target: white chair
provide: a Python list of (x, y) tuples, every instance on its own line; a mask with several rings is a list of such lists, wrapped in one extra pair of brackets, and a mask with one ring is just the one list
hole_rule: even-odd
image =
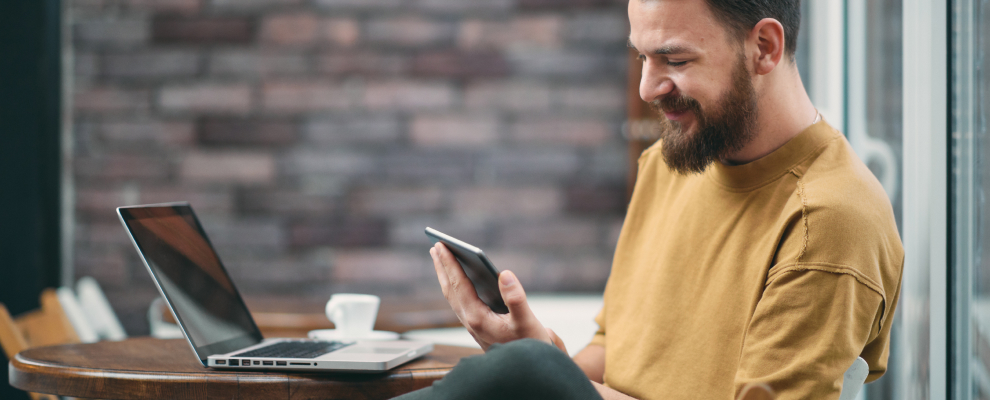
[(863, 387), (866, 379), (869, 373), (869, 367), (866, 361), (862, 357), (858, 357), (844, 374), (843, 382), (839, 400), (852, 400), (856, 399)]
[(157, 297), (149, 307), (147, 317), (149, 322), (150, 332), (150, 336), (160, 339), (175, 339), (184, 338), (184, 333), (178, 325), (165, 321), (165, 314), (171, 312), (161, 297)]
[(71, 324), (82, 343), (91, 343), (99, 341), (99, 336), (93, 328), (88, 319), (73, 290), (67, 287), (59, 287), (56, 291), (58, 300)]
[(100, 286), (94, 278), (90, 277), (83, 277), (77, 282), (76, 289), (76, 294), (83, 311), (86, 315), (90, 324), (102, 341), (105, 340), (117, 341), (126, 339), (127, 335)]

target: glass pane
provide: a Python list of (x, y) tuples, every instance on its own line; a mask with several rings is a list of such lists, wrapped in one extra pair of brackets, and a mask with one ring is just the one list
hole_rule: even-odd
[[(903, 230), (902, 195), (902, 160), (903, 154), (902, 109), (902, 0), (875, 0), (846, 2), (847, 51), (847, 86), (845, 112), (847, 120), (846, 133), (854, 149), (884, 187), (890, 199), (898, 226)], [(885, 377), (865, 387), (863, 395), (871, 399), (895, 399), (894, 387), (898, 373), (897, 341), (904, 339), (900, 329), (894, 329), (888, 371)], [(896, 326), (903, 326), (900, 320)]]
[(990, 249), (983, 234), (990, 225), (990, 213), (986, 212), (986, 191), (990, 184), (990, 166), (982, 162), (983, 155), (990, 154), (990, 141), (987, 137), (987, 105), (984, 100), (990, 92), (989, 82), (982, 73), (989, 65), (984, 56), (990, 48), (990, 41), (982, 40), (982, 28), (990, 19), (990, 10), (983, 1), (958, 0), (953, 2), (951, 62), (952, 84), (951, 88), (952, 176), (951, 199), (954, 230), (952, 241), (953, 266), (952, 287), (950, 376), (953, 398), (961, 400), (990, 399), (990, 280), (990, 258), (983, 258), (983, 252)]

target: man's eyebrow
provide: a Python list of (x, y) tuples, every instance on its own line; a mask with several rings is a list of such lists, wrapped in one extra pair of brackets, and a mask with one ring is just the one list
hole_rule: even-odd
[[(693, 52), (690, 48), (680, 45), (664, 45), (657, 49), (652, 52), (652, 54), (662, 55), (679, 54)], [(634, 50), (639, 50), (632, 44), (631, 40), (627, 39), (627, 47)]]
[(691, 52), (691, 49), (683, 46), (677, 45), (666, 45), (657, 49), (652, 53), (660, 55), (678, 54)]

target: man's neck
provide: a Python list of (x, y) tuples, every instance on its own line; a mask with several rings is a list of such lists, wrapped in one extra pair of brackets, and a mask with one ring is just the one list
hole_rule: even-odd
[(742, 149), (721, 162), (727, 165), (741, 165), (757, 160), (771, 153), (785, 144), (816, 121), (818, 113), (811, 101), (802, 83), (796, 67), (790, 62), (780, 63), (778, 69), (768, 75), (757, 77), (758, 81), (754, 80), (758, 98), (758, 116), (755, 128), (756, 132), (751, 142)]

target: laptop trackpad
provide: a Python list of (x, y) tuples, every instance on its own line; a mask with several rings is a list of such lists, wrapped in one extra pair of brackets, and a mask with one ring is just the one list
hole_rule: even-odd
[(344, 349), (334, 352), (334, 354), (342, 354), (346, 353), (349, 354), (353, 353), (376, 354), (397, 354), (406, 352), (410, 350), (409, 348), (385, 347), (374, 347), (364, 345), (366, 346), (350, 346)]

